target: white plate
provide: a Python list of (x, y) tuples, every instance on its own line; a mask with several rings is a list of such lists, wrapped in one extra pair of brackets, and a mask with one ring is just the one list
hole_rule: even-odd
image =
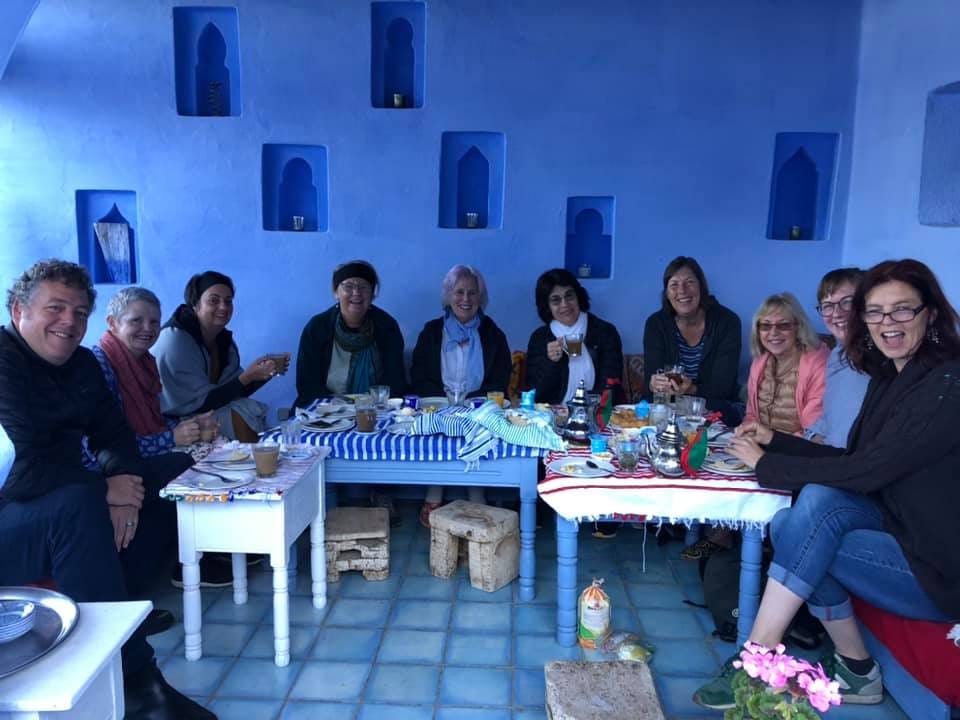
[(557, 459), (548, 464), (548, 469), (556, 473), (571, 477), (595, 478), (610, 475), (614, 472), (614, 468), (597, 462), (599, 469), (586, 466), (587, 458), (572, 456), (566, 457)]
[(236, 462), (224, 461), (207, 461), (202, 465), (218, 472), (223, 471), (245, 471), (254, 470), (256, 466), (254, 460), (245, 460)]
[(718, 474), (734, 476), (748, 476), (754, 474), (752, 470), (735, 457), (722, 453), (713, 453), (708, 455), (703, 464), (701, 469)]
[(303, 426), (304, 430), (316, 433), (322, 433), (339, 432), (351, 429), (355, 424), (354, 418), (350, 417), (345, 417), (337, 420), (331, 420), (329, 426), (325, 426), (313, 425), (306, 422)]
[(201, 490), (219, 491), (236, 489), (250, 485), (256, 477), (255, 473), (247, 471), (242, 472), (236, 471), (218, 471), (217, 473), (220, 477), (204, 474), (198, 471), (193, 476), (190, 480), (189, 484)]
[(316, 406), (313, 410), (304, 412), (302, 420), (307, 421), (318, 419), (331, 420), (340, 417), (354, 417), (356, 413), (356, 409), (355, 405), (342, 403), (327, 403)]
[(433, 406), (439, 409), (444, 408), (449, 406), (449, 401), (444, 397), (433, 396), (429, 397), (423, 397), (419, 399), (418, 407), (421, 411), (426, 406)]

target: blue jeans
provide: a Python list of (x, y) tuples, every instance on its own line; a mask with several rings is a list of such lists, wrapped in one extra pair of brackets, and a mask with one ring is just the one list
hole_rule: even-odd
[(853, 615), (849, 592), (879, 608), (907, 618), (935, 621), (950, 620), (932, 601), (916, 580), (899, 545), (893, 536), (884, 530), (883, 516), (877, 504), (867, 496), (812, 483), (802, 489), (794, 506), (776, 513), (771, 524), (771, 536), (775, 551), (768, 575), (808, 602), (811, 613), (822, 620), (841, 620)]

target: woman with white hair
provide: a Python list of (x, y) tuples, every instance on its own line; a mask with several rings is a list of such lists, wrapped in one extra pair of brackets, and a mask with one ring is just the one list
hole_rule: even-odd
[(767, 427), (789, 434), (800, 435), (820, 417), (826, 380), (826, 364), (830, 350), (822, 343), (797, 299), (789, 292), (769, 296), (754, 314), (749, 345), (753, 356), (747, 387), (747, 409), (744, 422), (758, 422)]
[[(462, 390), (468, 396), (484, 396), (491, 391), (506, 392), (511, 373), (511, 355), (506, 337), (493, 320), (483, 312), (488, 302), (487, 287), (482, 274), (471, 266), (458, 264), (451, 268), (443, 279), (441, 291), (442, 316), (426, 323), (418, 338), (413, 354), (411, 373), (413, 391), (421, 396), (444, 395), (446, 388)], [(435, 486), (429, 489), (420, 517), (421, 524), (427, 525), (430, 512), (442, 503), (443, 487)], [(470, 501), (484, 503), (483, 488), (470, 488)]]

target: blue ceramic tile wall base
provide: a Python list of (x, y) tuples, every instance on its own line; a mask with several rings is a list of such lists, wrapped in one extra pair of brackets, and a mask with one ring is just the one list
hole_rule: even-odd
[[(137, 243), (137, 200), (136, 193), (132, 191), (104, 190), (77, 190), (75, 194), (75, 209), (78, 257), (78, 262), (86, 267), (90, 273), (95, 284), (129, 284), (138, 282), (139, 273)], [(112, 273), (100, 244), (97, 239), (93, 224), (98, 222), (126, 223), (129, 227), (129, 267), (126, 274), (115, 277), (117, 273), (116, 268)]]
[(241, 85), (238, 18), (236, 7), (174, 7), (173, 12), (176, 99), (178, 114), (184, 116), (239, 116), (241, 105)]
[(372, 2), (371, 7), (371, 103), (374, 108), (421, 108), (424, 101), (425, 51), (425, 4), (421, 2)]
[(823, 240), (827, 235), (839, 135), (834, 133), (784, 132), (776, 136), (767, 233), (767, 238), (782, 240)]
[(936, 89), (928, 95), (926, 109), (919, 202), (919, 221), (926, 225), (949, 227), (960, 225), (960, 174), (956, 171), (960, 163), (960, 135), (956, 132), (960, 121), (960, 81)]

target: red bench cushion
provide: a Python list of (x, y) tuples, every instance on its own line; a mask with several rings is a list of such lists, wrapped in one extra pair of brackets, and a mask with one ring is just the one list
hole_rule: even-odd
[(960, 648), (945, 637), (953, 625), (946, 623), (939, 623), (907, 619), (876, 608), (858, 598), (852, 598), (856, 615), (889, 650), (904, 668), (919, 682), (950, 706), (960, 706)]

